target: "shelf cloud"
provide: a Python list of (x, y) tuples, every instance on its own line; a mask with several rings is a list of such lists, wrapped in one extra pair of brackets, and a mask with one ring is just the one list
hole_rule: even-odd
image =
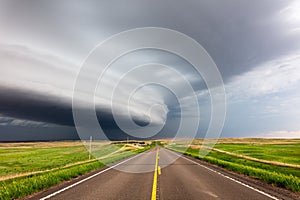
[[(72, 112), (72, 102), (74, 85), (80, 68), (87, 56), (94, 47), (112, 35), (129, 29), (143, 27), (163, 27), (181, 32), (193, 38), (205, 48), (215, 62), (223, 78), (227, 97), (227, 116), (222, 137), (241, 137), (274, 132), (265, 136), (278, 137), (284, 129), (293, 136), (297, 136), (300, 122), (298, 107), (300, 106), (300, 67), (300, 5), (297, 0), (275, 2), (271, 0), (263, 1), (239, 2), (232, 0), (224, 2), (216, 1), (166, 1), (154, 2), (133, 0), (125, 3), (121, 1), (79, 1), (75, 4), (70, 0), (56, 1), (13, 1), (5, 0), (0, 2), (0, 24), (1, 28), (0, 39), (0, 140), (31, 140), (34, 134), (25, 135), (21, 130), (43, 134), (40, 139), (55, 138), (60, 139), (77, 138)], [(169, 122), (169, 126), (165, 127), (163, 136), (171, 136), (165, 132), (172, 132), (181, 116), (181, 109), (193, 111), (195, 105), (190, 103), (190, 98), (196, 94), (201, 112), (200, 127), (197, 135), (202, 137), (209, 123), (211, 106), (209, 100), (210, 96), (204, 80), (187, 61), (173, 54), (161, 50), (147, 49), (133, 52), (122, 56), (114, 62), (99, 83), (101, 85), (95, 92), (95, 110), (100, 123), (116, 139), (121, 131), (114, 120), (111, 97), (115, 85), (126, 71), (136, 66), (150, 63), (149, 69), (137, 74), (127, 74), (126, 80), (120, 86), (113, 105), (118, 118), (127, 121), (128, 113), (137, 124), (144, 126), (152, 122), (157, 126)], [(177, 101), (173, 94), (165, 88), (154, 85), (139, 89), (130, 101), (126, 98), (132, 85), (140, 85), (149, 74), (153, 77), (153, 81), (166, 79), (181, 92)], [(176, 77), (168, 70), (152, 71), (159, 64), (169, 66), (180, 74), (180, 78)], [(189, 82), (195, 93), (191, 94), (183, 87), (185, 79)], [(85, 91), (81, 91), (82, 109), (85, 109)], [(93, 74), (92, 70), (86, 74), (86, 87), (89, 87), (89, 73)], [(114, 51), (113, 47), (106, 51)], [(124, 107), (128, 108), (125, 113)]]

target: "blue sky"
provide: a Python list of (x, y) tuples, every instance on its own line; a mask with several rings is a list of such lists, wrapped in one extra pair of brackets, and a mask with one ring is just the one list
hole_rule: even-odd
[[(0, 2), (0, 137), (4, 140), (20, 140), (38, 135), (42, 138), (55, 135), (58, 139), (71, 137), (75, 132), (72, 116), (72, 98), (75, 79), (82, 63), (92, 49), (98, 44), (112, 35), (129, 29), (143, 27), (163, 27), (181, 32), (193, 38), (205, 48), (216, 64), (223, 78), (227, 100), (227, 114), (221, 137), (300, 137), (300, 4), (298, 0), (276, 1), (271, 0), (255, 1), (182, 1), (75, 1), (60, 0), (56, 1), (4, 1)], [(102, 116), (102, 122), (112, 134), (119, 134), (111, 117), (109, 94), (115, 81), (119, 79), (125, 69), (144, 63), (155, 62), (171, 66), (189, 80), (196, 92), (201, 111), (200, 127), (198, 136), (203, 136), (210, 119), (209, 95), (202, 78), (194, 72), (189, 64), (172, 54), (156, 50), (143, 50), (120, 58), (108, 72), (102, 89), (96, 93), (97, 107)], [(139, 122), (152, 120), (159, 124), (165, 122), (166, 118), (174, 119), (171, 126), (176, 128), (177, 103), (171, 94), (160, 88), (148, 87), (136, 96), (134, 105), (129, 107), (133, 117)], [(130, 77), (122, 87), (124, 94), (118, 93), (117, 114), (122, 117), (122, 108), (125, 103), (126, 93), (133, 83), (139, 83), (148, 75), (145, 71), (137, 77)], [(179, 89), (183, 83), (168, 72), (159, 71), (152, 74), (154, 80), (168, 79)], [(149, 106), (159, 104), (159, 108), (149, 115)], [(188, 98), (190, 94), (186, 94), (182, 88), (180, 96)], [(193, 105), (186, 104), (184, 109), (194, 109)]]

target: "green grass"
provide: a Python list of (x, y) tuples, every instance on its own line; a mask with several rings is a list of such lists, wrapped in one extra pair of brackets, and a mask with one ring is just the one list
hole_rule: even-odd
[(205, 161), (239, 173), (247, 175), (259, 179), (276, 186), (286, 188), (296, 192), (300, 192), (300, 170), (295, 168), (275, 166), (276, 165), (266, 164), (241, 158), (214, 151), (211, 151), (208, 155), (203, 158), (199, 158), (199, 149), (194, 149), (188, 148), (185, 152), (185, 148), (173, 146), (174, 147), (170, 148), (176, 151), (183, 152), (187, 155), (200, 159)]
[(263, 145), (255, 144), (218, 144), (213, 148), (215, 148), (230, 152), (259, 159), (278, 162), (293, 164), (300, 165), (300, 141), (299, 143), (291, 144), (261, 144)]
[(87, 160), (88, 158), (88, 153), (84, 146), (73, 146), (69, 147), (62, 147), (40, 148), (8, 148), (0, 149), (0, 176), (10, 175), (18, 173), (31, 172), (36, 171), (40, 171), (54, 168), (64, 166), (71, 163)]
[[(64, 167), (67, 164), (71, 164), (75, 162), (87, 160), (88, 156), (87, 150), (82, 146), (74, 145), (76, 146), (60, 147), (47, 147), (47, 143), (44, 148), (32, 146), (30, 149), (21, 147), (17, 148), (13, 148), (9, 147), (8, 149), (3, 148), (2, 151), (1, 156), (7, 158), (7, 160), (1, 160), (1, 164), (4, 169), (1, 173), (6, 175), (16, 171), (20, 172), (24, 172), (37, 170), (52, 169), (51, 171), (47, 171), (36, 174), (28, 175), (16, 178), (0, 181), (0, 199), (14, 199), (23, 197), (45, 189), (67, 180), (77, 177), (91, 171), (103, 167), (107, 164), (115, 162), (147, 150), (153, 147), (155, 144), (153, 143), (142, 149), (132, 150), (117, 151), (117, 153), (112, 154), (108, 157), (101, 159), (101, 162), (97, 161), (88, 162), (88, 163), (73, 165), (75, 166)], [(100, 157), (116, 151), (117, 148), (113, 145), (104, 145), (100, 147), (95, 145), (93, 146), (95, 154)], [(17, 163), (12, 159), (20, 158)], [(6, 169), (12, 166), (14, 170)], [(57, 167), (63, 167), (63, 168), (55, 169)], [(12, 157), (7, 156), (9, 153)]]
[(18, 198), (23, 197), (50, 187), (64, 181), (69, 180), (93, 170), (97, 169), (104, 166), (103, 164), (95, 160), (94, 162), (77, 166), (74, 166), (66, 169), (51, 171), (53, 172), (47, 172), (42, 174), (34, 175), (3, 181), (0, 182), (1, 191), (0, 192), (0, 199), (14, 199)]
[[(18, 174), (22, 173), (48, 170), (65, 166), (74, 163), (78, 162), (87, 161), (89, 157), (88, 151), (81, 143), (77, 142), (57, 142), (49, 143), (45, 142), (38, 145), (32, 143), (28, 144), (24, 143), (18, 144), (14, 144), (14, 146), (4, 147), (0, 147), (0, 177)], [(99, 143), (97, 144), (93, 144), (92, 149), (93, 155), (91, 156), (98, 158), (109, 154), (119, 150), (122, 145), (119, 147), (113, 144), (103, 144)]]

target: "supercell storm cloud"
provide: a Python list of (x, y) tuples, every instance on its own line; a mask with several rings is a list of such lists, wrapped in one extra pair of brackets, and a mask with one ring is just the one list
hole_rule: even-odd
[[(239, 1), (131, 1), (76, 1), (7, 1), (0, 2), (0, 140), (32, 140), (33, 135), (39, 135), (41, 139), (72, 139), (77, 138), (72, 111), (73, 90), (80, 68), (93, 48), (111, 36), (120, 32), (135, 28), (150, 27), (161, 27), (178, 31), (192, 38), (204, 47), (216, 64), (223, 78), (227, 99), (227, 117), (221, 137), (238, 137), (265, 136), (272, 137), (272, 133), (283, 132), (288, 137), (300, 130), (300, 110), (300, 91), (300, 3), (296, 0), (275, 2), (270, 0), (245, 2)], [(166, 124), (157, 137), (172, 137), (177, 128), (183, 109), (188, 118), (193, 118), (192, 114), (195, 106), (190, 99), (196, 95), (200, 112), (200, 126), (196, 136), (204, 136), (211, 116), (211, 98), (204, 80), (194, 69), (190, 63), (176, 55), (162, 50), (152, 49), (142, 49), (123, 55), (114, 61), (101, 79), (95, 92), (95, 109), (100, 123), (106, 131), (106, 136), (116, 139), (128, 137), (118, 127), (114, 117), (125, 123), (128, 123), (128, 113), (135, 123), (142, 127), (147, 125), (160, 126)], [(167, 79), (180, 93), (176, 94), (179, 99), (167, 88), (154, 84), (138, 88), (128, 102), (128, 97), (135, 85), (140, 85), (150, 76), (155, 83)], [(90, 88), (89, 77), (95, 73), (91, 70), (85, 74), (86, 84), (83, 88)], [(140, 66), (147, 64), (140, 72), (134, 71), (124, 74), (135, 66)], [(82, 109), (85, 109), (85, 90), (81, 89)], [(189, 82), (194, 92), (185, 89), (185, 79)], [(113, 111), (111, 97), (114, 92)], [(175, 76), (172, 70), (178, 72), (180, 76)], [(114, 46), (106, 50), (114, 52)], [(115, 90), (115, 86), (120, 80), (120, 85)], [(172, 69), (163, 68), (158, 66), (168, 66)]]

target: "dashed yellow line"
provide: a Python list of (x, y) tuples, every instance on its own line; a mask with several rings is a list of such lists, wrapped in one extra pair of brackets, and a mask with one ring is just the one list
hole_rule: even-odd
[(159, 166), (158, 165), (159, 154), (158, 156), (159, 151), (158, 148), (156, 152), (156, 157), (154, 173), (153, 181), (152, 194), (151, 200), (156, 200), (157, 198), (157, 175), (160, 175), (161, 174), (161, 170)]

